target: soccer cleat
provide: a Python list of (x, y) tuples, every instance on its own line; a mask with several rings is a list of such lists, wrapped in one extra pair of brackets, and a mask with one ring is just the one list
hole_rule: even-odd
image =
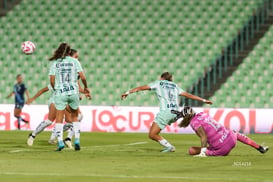
[(67, 147), (71, 149), (73, 148), (72, 143), (70, 138), (65, 138), (64, 142)]
[(27, 144), (28, 146), (32, 146), (35, 138), (36, 137), (31, 134), (33, 133), (30, 133), (27, 140)]
[(58, 145), (56, 151), (62, 151), (60, 150), (64, 149), (65, 146), (64, 145), (63, 141), (59, 141), (61, 142), (58, 142)]
[(79, 139), (75, 139), (74, 146), (75, 151), (79, 151), (80, 149), (80, 144)]
[(167, 147), (163, 150), (160, 152), (164, 153), (171, 152), (175, 152), (175, 147), (173, 146), (171, 147)]
[(263, 154), (267, 152), (269, 149), (269, 147), (267, 146), (261, 146), (257, 149), (260, 153), (264, 153)]
[(49, 142), (47, 143), (54, 145), (58, 144), (57, 143), (54, 139), (52, 141), (51, 139), (47, 141)]
[(79, 143), (74, 145), (76, 146), (74, 147), (75, 151), (80, 151), (80, 144)]

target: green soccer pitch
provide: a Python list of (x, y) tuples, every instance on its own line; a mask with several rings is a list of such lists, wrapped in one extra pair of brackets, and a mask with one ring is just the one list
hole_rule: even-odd
[[(0, 178), (1, 182), (13, 181), (30, 182), (56, 181), (60, 182), (111, 181), (119, 182), (128, 181), (132, 182), (137, 181), (146, 182), (147, 181), (161, 182), (166, 181), (170, 182), (183, 181), (199, 181), (203, 182), (208, 181), (260, 181), (268, 182), (273, 181), (273, 150), (263, 155), (251, 147), (238, 143), (228, 157), (217, 157), (195, 158), (187, 154), (189, 146), (199, 146), (200, 141), (195, 135), (181, 134), (163, 134), (163, 136), (176, 146), (177, 151), (173, 153), (160, 153), (161, 146), (147, 138), (147, 134), (123, 133), (81, 133), (81, 151), (76, 152), (67, 148), (60, 152), (54, 152), (55, 147), (47, 143), (50, 133), (44, 132), (37, 136), (33, 146), (29, 148), (26, 144), (26, 140), (29, 132), (23, 131), (0, 131)], [(273, 135), (264, 135), (248, 135), (260, 144), (264, 142), (269, 146), (273, 146)]]

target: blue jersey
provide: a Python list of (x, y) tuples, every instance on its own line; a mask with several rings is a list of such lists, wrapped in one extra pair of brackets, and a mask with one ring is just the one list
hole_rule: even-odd
[(15, 102), (16, 103), (23, 103), (25, 102), (24, 95), (24, 94), (27, 89), (24, 83), (19, 83), (21, 84), (15, 84), (14, 86)]

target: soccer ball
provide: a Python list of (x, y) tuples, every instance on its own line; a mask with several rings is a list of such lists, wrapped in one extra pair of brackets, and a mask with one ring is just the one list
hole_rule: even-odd
[(30, 41), (26, 41), (22, 43), (21, 48), (21, 49), (23, 52), (24, 53), (28, 55), (33, 53), (35, 51), (35, 47), (36, 48), (34, 43)]

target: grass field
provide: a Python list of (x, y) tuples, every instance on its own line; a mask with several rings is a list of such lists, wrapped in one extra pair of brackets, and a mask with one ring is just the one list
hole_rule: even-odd
[[(150, 181), (162, 182), (165, 181), (232, 181), (263, 181), (268, 182), (273, 181), (273, 154), (271, 150), (267, 154), (263, 155), (248, 146), (239, 143), (235, 149), (226, 157), (218, 157), (196, 158), (189, 156), (186, 152), (191, 145), (199, 146), (199, 139), (194, 135), (186, 135), (164, 134), (167, 139), (176, 146), (177, 150), (175, 153), (160, 153), (161, 147), (156, 143), (147, 139), (146, 134), (105, 133), (82, 133), (81, 139), (82, 151), (76, 152), (73, 150), (65, 149), (60, 152), (54, 152), (55, 147), (47, 143), (50, 133), (46, 132), (42, 133), (36, 139), (33, 147), (26, 146), (26, 138), (29, 132), (21, 131), (0, 131), (0, 178), (1, 182), (14, 181), (27, 182), (36, 181), (34, 182), (51, 181), (66, 182), (75, 181), (79, 182), (90, 181), (139, 181), (143, 182)], [(265, 142), (268, 146), (273, 146), (273, 135), (249, 135), (259, 143)]]

